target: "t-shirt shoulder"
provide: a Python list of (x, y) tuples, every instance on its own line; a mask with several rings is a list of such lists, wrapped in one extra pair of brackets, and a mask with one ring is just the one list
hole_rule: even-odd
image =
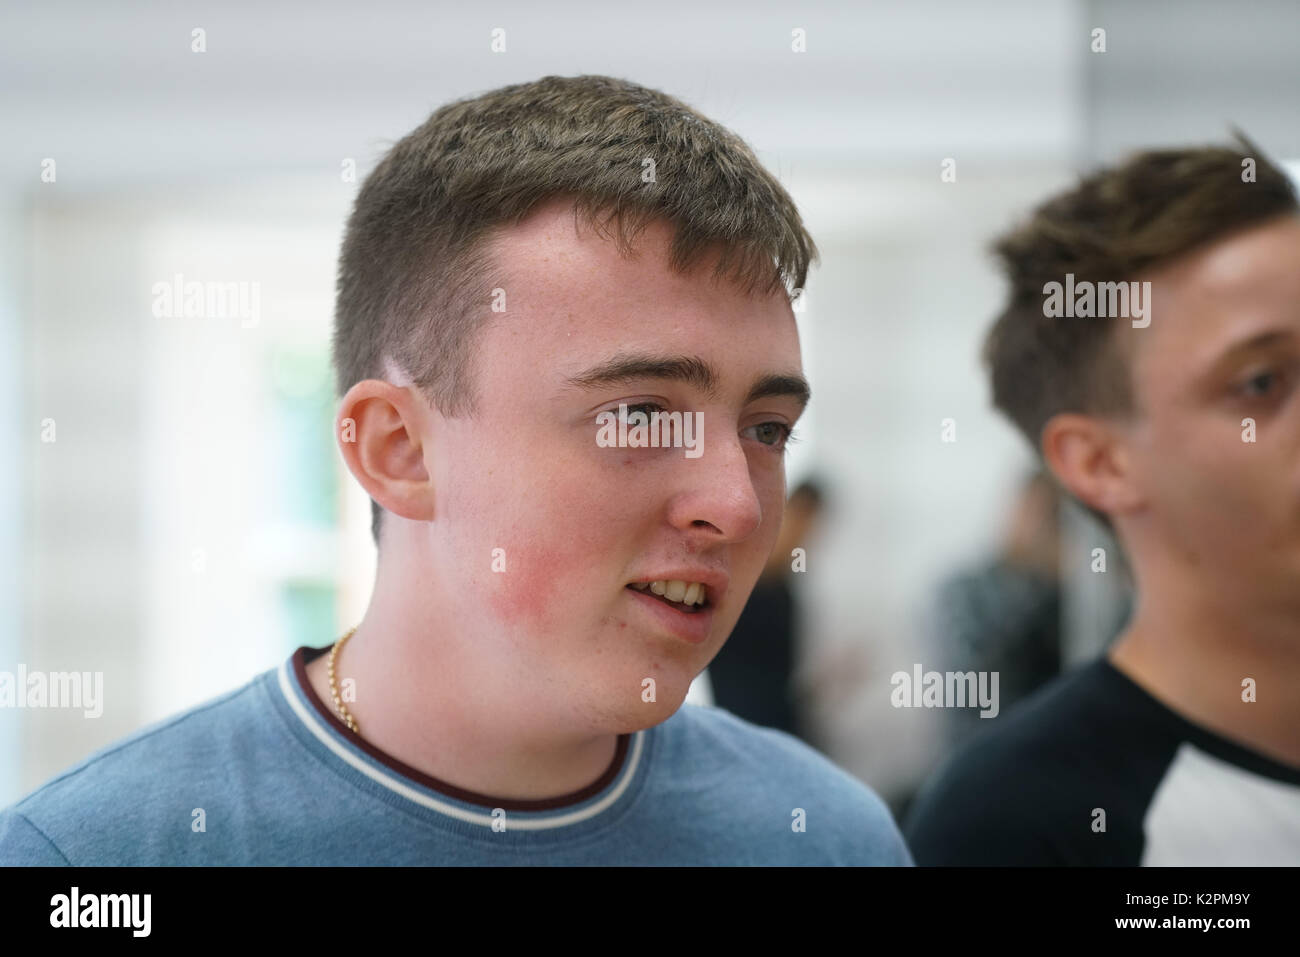
[(757, 726), (721, 708), (687, 704), (661, 726), (663, 759), (666, 765), (679, 768), (683, 778), (702, 779), (702, 788), (713, 790), (721, 800), (731, 800), (738, 815), (767, 804), (781, 807), (789, 815), (790, 825), (815, 840), (818, 832), (833, 836), (837, 846), (832, 852), (846, 863), (910, 865), (913, 861), (889, 809), (873, 790), (796, 737), (779, 730)]
[(13, 807), (0, 812), (0, 866), (66, 866), (72, 863), (45, 834), (20, 812)]
[(264, 673), (238, 688), (146, 726), (98, 750), (37, 788), (0, 814), (0, 865), (78, 863), (79, 852), (100, 840), (114, 840), (105, 823), (112, 822), (115, 830), (137, 826), (144, 834), (160, 810), (173, 803), (178, 826), (188, 829), (192, 807), (176, 789), (195, 790), (205, 782), (221, 780), (240, 764), (240, 757), (266, 733), (264, 722), (271, 719), (256, 696), (266, 693), (258, 687), (270, 673)]

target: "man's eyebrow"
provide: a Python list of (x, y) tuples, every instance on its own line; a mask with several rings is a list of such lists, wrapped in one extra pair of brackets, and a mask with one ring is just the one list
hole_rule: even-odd
[(759, 378), (751, 388), (745, 400), (746, 404), (761, 398), (770, 397), (790, 397), (796, 400), (801, 410), (807, 405), (811, 397), (810, 387), (804, 376), (797, 374), (767, 374)]
[[(712, 364), (697, 356), (658, 356), (640, 353), (620, 355), (566, 379), (566, 385), (588, 390), (646, 379), (657, 379), (682, 382), (716, 398), (720, 376)], [(745, 399), (745, 403), (768, 397), (793, 397), (803, 409), (811, 398), (810, 385), (800, 373), (768, 373), (759, 377), (751, 387)]]
[(657, 356), (645, 354), (622, 354), (566, 379), (567, 384), (588, 390), (645, 379), (659, 379), (684, 382), (715, 398), (719, 377), (712, 365), (699, 357), (683, 356)]
[(1292, 338), (1292, 332), (1285, 330), (1270, 330), (1243, 339), (1230, 345), (1221, 353), (1220, 361), (1226, 361), (1240, 354), (1281, 343)]
[(1245, 336), (1220, 350), (1217, 354), (1204, 360), (1194, 374), (1198, 387), (1217, 393), (1221, 377), (1234, 371), (1243, 359), (1260, 350), (1283, 343), (1294, 341), (1293, 333), (1283, 329), (1273, 329)]
[(1229, 345), (1208, 361), (1199, 374), (1204, 376), (1208, 383), (1216, 376), (1229, 369), (1243, 357), (1255, 351), (1292, 340), (1292, 333), (1286, 330), (1273, 329), (1247, 336)]

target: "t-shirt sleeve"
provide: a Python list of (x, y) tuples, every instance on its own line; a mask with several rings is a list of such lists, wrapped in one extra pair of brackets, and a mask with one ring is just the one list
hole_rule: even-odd
[(32, 824), (23, 814), (11, 808), (0, 812), (0, 866), (68, 866), (70, 862), (38, 827)]

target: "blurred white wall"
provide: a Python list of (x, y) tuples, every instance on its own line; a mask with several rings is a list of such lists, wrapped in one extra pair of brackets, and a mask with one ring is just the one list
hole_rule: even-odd
[[(931, 668), (937, 661), (924, 629), (938, 579), (996, 545), (1010, 494), (1032, 458), (1025, 444), (991, 409), (978, 357), (983, 333), (1000, 305), (1001, 285), (984, 251), (989, 237), (1007, 225), (1007, 214), (1068, 183), (1068, 173), (1054, 161), (958, 162), (956, 182), (940, 182), (938, 161), (916, 169), (802, 176), (794, 185), (824, 254), (803, 323), (814, 353), (806, 363), (815, 394), (816, 428), (808, 454), (832, 486), (825, 533), (810, 553), (808, 574), (802, 581), (811, 622), (809, 656), (833, 661), (846, 646), (866, 649), (867, 680), (849, 700), (827, 701), (817, 716), (825, 743), (842, 763), (887, 791), (903, 790), (929, 769), (939, 746), (938, 712), (891, 708), (889, 676), (919, 663)], [(943, 422), (955, 423), (956, 442), (942, 442)]]

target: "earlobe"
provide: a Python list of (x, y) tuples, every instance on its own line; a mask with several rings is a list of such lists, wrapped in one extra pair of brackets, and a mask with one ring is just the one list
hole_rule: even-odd
[(433, 516), (433, 498), (430, 477), (424, 463), (422, 421), (408, 389), (373, 379), (356, 383), (343, 398), (336, 421), (336, 434), (341, 453), (350, 471), (369, 496), (388, 512), (416, 521), (430, 521)]
[(1096, 417), (1073, 413), (1063, 413), (1052, 417), (1044, 426), (1039, 440), (1045, 463), (1063, 486), (1083, 503), (1100, 512), (1110, 515), (1135, 508), (1138, 502), (1127, 454), (1121, 437), (1110, 424)]

